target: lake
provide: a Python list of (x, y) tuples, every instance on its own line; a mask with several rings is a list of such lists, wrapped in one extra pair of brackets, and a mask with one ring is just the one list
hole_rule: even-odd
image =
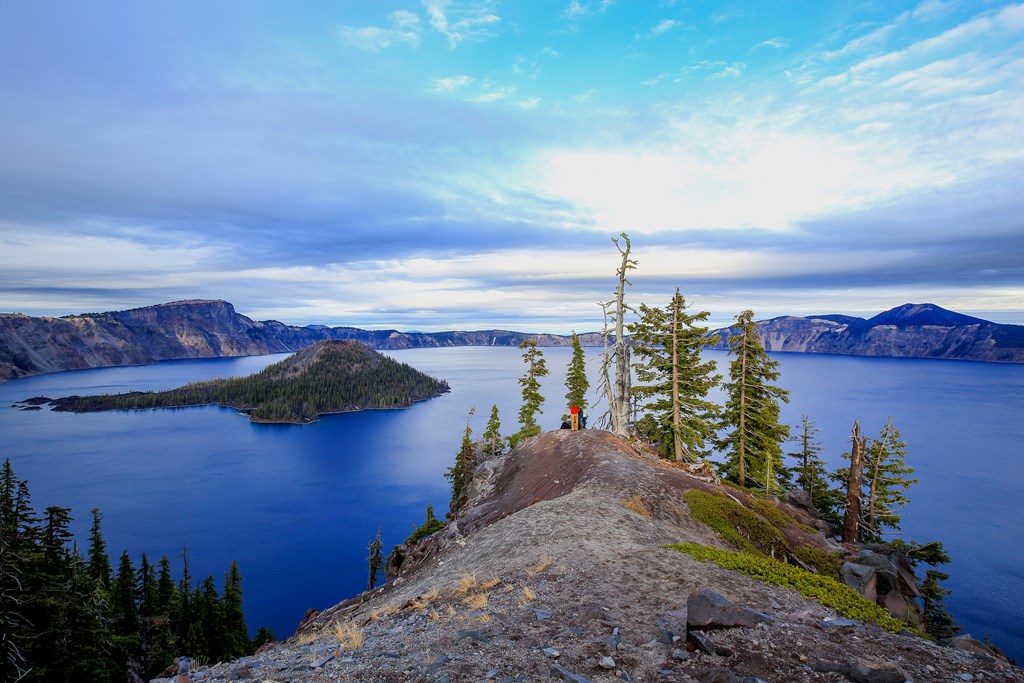
[[(37, 395), (57, 396), (171, 388), (195, 380), (251, 374), (285, 355), (166, 362), (156, 365), (65, 372), (0, 383), (0, 457), (10, 457), (18, 477), (28, 480), (37, 512), (52, 504), (72, 507), (74, 532), (84, 544), (92, 506), (103, 510), (103, 532), (114, 561), (127, 548), (137, 565), (142, 550), (153, 560), (166, 553), (178, 572), (182, 547), (187, 543), (194, 576), (220, 578), (235, 558), (244, 577), (245, 607), (250, 629), (268, 624), (280, 638), (291, 634), (308, 607), (326, 608), (365, 589), (367, 544), (381, 526), (386, 551), (422, 522), (428, 502), (442, 517), (450, 495), (443, 471), (453, 464), (469, 409), (477, 407), (472, 423), (479, 437), (493, 403), (499, 406), (505, 434), (514, 430), (523, 364), (516, 348), (466, 347), (388, 352), (393, 357), (450, 383), (452, 392), (404, 410), (333, 414), (312, 425), (255, 425), (231, 409), (212, 407), (85, 414), (14, 410), (10, 403)], [(979, 638), (986, 634), (1018, 661), (1024, 661), (1024, 639), (1018, 627), (1024, 617), (1024, 530), (1018, 520), (1024, 471), (1021, 442), (1024, 437), (1024, 366), (910, 359), (887, 359), (780, 353), (781, 385), (791, 391), (791, 403), (782, 410), (785, 421), (795, 426), (806, 413), (817, 423), (825, 456), (833, 468), (839, 465), (855, 418), (866, 436), (876, 437), (890, 415), (908, 444), (908, 460), (920, 482), (909, 491), (911, 505), (902, 514), (905, 537), (919, 541), (942, 540), (953, 558), (947, 605), (964, 629)], [(559, 426), (569, 348), (544, 348), (550, 375), (544, 379), (544, 427)], [(598, 349), (588, 349), (588, 368), (596, 384)], [(709, 352), (724, 372), (728, 359), (724, 352)]]

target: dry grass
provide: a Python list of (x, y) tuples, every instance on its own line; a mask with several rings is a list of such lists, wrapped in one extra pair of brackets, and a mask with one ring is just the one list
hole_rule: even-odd
[(478, 622), (482, 624), (486, 624), (490, 622), (491, 618), (489, 614), (484, 613), (477, 617)]
[(625, 501), (625, 507), (630, 510), (648, 518), (653, 518), (653, 516), (639, 496), (633, 494), (631, 500)]
[(527, 586), (523, 586), (522, 590), (522, 594), (518, 602), (519, 606), (523, 606), (527, 605), (537, 597), (534, 591), (533, 591)]
[(372, 610), (369, 616), (368, 623), (372, 623), (384, 617), (398, 612), (399, 611), (397, 607), (388, 605), (378, 608)]
[(461, 596), (466, 594), (478, 587), (479, 583), (475, 575), (464, 574), (461, 578), (454, 591), (454, 596)]
[(422, 596), (417, 596), (408, 603), (409, 607), (418, 611), (421, 611), (429, 606), (429, 603), (422, 598)]
[(335, 622), (332, 627), (336, 638), (344, 650), (356, 650), (362, 647), (364, 639), (364, 634), (362, 630), (350, 623)]
[(484, 582), (480, 584), (479, 588), (482, 590), (489, 590), (495, 587), (501, 583), (501, 579), (497, 576), (492, 576), (491, 578)]
[(296, 642), (297, 644), (302, 645), (308, 644), (316, 640), (319, 636), (319, 634), (314, 632), (309, 631), (302, 634), (297, 637)]
[(553, 559), (549, 556), (544, 556), (538, 565), (527, 569), (526, 571), (529, 576), (533, 576), (548, 569), (552, 565)]
[(480, 610), (487, 608), (489, 602), (488, 593), (480, 593), (466, 598), (462, 601), (471, 609)]

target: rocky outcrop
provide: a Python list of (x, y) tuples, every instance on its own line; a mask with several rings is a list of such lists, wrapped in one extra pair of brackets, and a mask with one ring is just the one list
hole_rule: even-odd
[(193, 681), (479, 681), (742, 681), (746, 683), (991, 680), (1024, 681), (1024, 672), (996, 658), (979, 658), (973, 650), (941, 646), (917, 636), (887, 633), (869, 622), (849, 619), (799, 594), (666, 548), (665, 543), (685, 542), (726, 548), (719, 535), (690, 516), (684, 493), (694, 489), (709, 491), (714, 486), (636, 449), (606, 432), (557, 430), (527, 440), (509, 454), (485, 463), (484, 480), (468, 495), (461, 516), (410, 549), (406, 561), (389, 573), (389, 583), (309, 616), (294, 637), (238, 661), (218, 664), (194, 673)]
[[(540, 346), (568, 346), (571, 342), (571, 337), (494, 330), (429, 333), (405, 333), (394, 330), (364, 330), (350, 327), (292, 326), (275, 321), (255, 321), (237, 312), (229, 302), (218, 300), (189, 300), (169, 303), (124, 311), (86, 314), (59, 318), (26, 316), (21, 314), (0, 314), (0, 380), (49, 372), (107, 366), (148, 364), (171, 359), (255, 355), (297, 351), (319, 340), (355, 340), (377, 350), (463, 346), (516, 346), (526, 339), (535, 339)], [(601, 344), (600, 334), (581, 334), (583, 345)]]
[[(1017, 363), (1024, 363), (1024, 326), (999, 324), (949, 311), (933, 304), (906, 304), (868, 319), (837, 315), (802, 317), (785, 316), (759, 322), (756, 327), (768, 351), (777, 351), (910, 358), (927, 358)], [(721, 336), (715, 348), (727, 349), (731, 327), (715, 331)]]

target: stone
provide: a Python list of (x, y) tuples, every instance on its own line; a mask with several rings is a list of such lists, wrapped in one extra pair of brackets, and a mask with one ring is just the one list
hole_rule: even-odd
[(853, 683), (902, 683), (913, 680), (910, 675), (895, 663), (869, 658), (862, 658), (849, 662), (850, 670), (848, 676)]
[(436, 673), (440, 669), (452, 659), (447, 655), (443, 655), (429, 665), (427, 669), (428, 675), (432, 675)]
[(325, 664), (329, 662), (335, 658), (335, 654), (329, 654), (331, 655), (326, 655), (315, 660), (310, 664), (310, 668), (317, 669), (321, 668)]
[(486, 636), (478, 631), (472, 630), (461, 630), (456, 633), (456, 639), (460, 641), (467, 638), (483, 644), (487, 644), (490, 643), (490, 639)]
[(969, 634), (963, 634), (942, 642), (945, 646), (969, 653), (979, 658), (988, 658), (1003, 661), (1007, 661), (1005, 657), (997, 654), (983, 643), (974, 638)]
[(870, 602), (875, 602), (877, 595), (877, 573), (874, 567), (850, 562), (845, 562), (840, 569), (839, 576), (844, 584), (855, 590), (866, 600)]
[(557, 648), (551, 647), (546, 647), (541, 650), (545, 656), (552, 658), (558, 658), (561, 653)]
[(883, 596), (893, 590), (898, 590), (897, 568), (887, 556), (876, 553), (865, 548), (854, 555), (854, 563), (872, 567), (876, 570), (876, 591)]
[(679, 661), (687, 661), (689, 658), (689, 653), (682, 649), (678, 648), (673, 649), (671, 655), (674, 660)]
[(776, 621), (773, 617), (749, 608), (741, 607), (734, 604), (721, 595), (709, 589), (705, 588), (689, 595), (687, 602), (687, 628), (704, 630), (735, 627), (753, 627), (760, 623), (772, 623)]
[(488, 679), (493, 679), (498, 677), (499, 671), (498, 669), (492, 669), (485, 674), (485, 678)]
[(831, 632), (835, 632), (850, 633), (863, 626), (863, 622), (849, 619), (828, 619), (820, 622), (819, 626), (825, 630)]
[(553, 613), (547, 610), (539, 609), (534, 608), (535, 615), (538, 621), (543, 621), (551, 618)]
[(909, 611), (910, 607), (906, 598), (897, 588), (890, 591), (884, 596), (883, 605), (895, 618), (902, 621), (906, 621), (909, 615)]
[(768, 681), (755, 676), (749, 676), (742, 679), (741, 683), (768, 683)]
[(610, 670), (616, 668), (616, 664), (613, 658), (609, 656), (604, 656), (599, 660), (598, 664), (601, 668)]
[(715, 667), (699, 678), (702, 683), (739, 683), (738, 679), (732, 671), (723, 667)]
[(966, 682), (970, 682), (974, 680), (974, 676), (968, 673), (964, 673), (960, 675), (959, 679)]
[(589, 680), (577, 674), (568, 671), (559, 667), (551, 667), (550, 674), (553, 678), (567, 681), (570, 683), (591, 683)]
[(713, 655), (716, 653), (716, 649), (714, 641), (706, 635), (698, 631), (692, 631), (688, 633), (688, 639), (692, 641), (697, 649), (708, 654)]

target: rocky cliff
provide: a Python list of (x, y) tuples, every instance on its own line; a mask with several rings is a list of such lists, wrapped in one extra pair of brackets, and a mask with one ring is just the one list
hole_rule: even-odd
[[(251, 355), (297, 351), (319, 340), (353, 339), (378, 350), (474, 345), (515, 346), (530, 337), (543, 346), (564, 346), (570, 344), (570, 337), (543, 334), (537, 335), (499, 330), (405, 333), (394, 330), (365, 330), (349, 327), (291, 326), (275, 321), (255, 321), (236, 312), (230, 303), (219, 300), (194, 300), (168, 303), (125, 311), (76, 315), (59, 318), (35, 317), (18, 314), (0, 314), (0, 380), (48, 372), (106, 366), (147, 364), (172, 359)], [(581, 335), (584, 345), (600, 345), (600, 334)]]
[[(606, 432), (563, 430), (529, 439), (508, 455), (479, 464), (467, 495), (446, 528), (395, 554), (388, 583), (321, 612), (311, 611), (295, 635), (285, 642), (266, 646), (256, 655), (192, 672), (193, 681), (515, 681), (645, 681), (782, 683), (789, 681), (1024, 681), (1024, 673), (969, 638), (942, 647), (908, 631), (892, 633), (871, 622), (847, 617), (791, 588), (762, 581), (666, 546), (681, 543), (718, 552), (737, 547), (697, 517), (700, 500), (712, 499), (739, 506), (774, 528), (783, 540), (775, 556), (834, 557), (831, 574), (842, 560), (875, 580), (857, 588), (870, 599), (885, 590), (899, 597), (901, 569), (869, 549), (835, 545), (813, 529), (815, 518), (797, 507), (768, 501), (734, 488), (722, 487), (648, 455)], [(875, 608), (841, 585), (852, 601)], [(752, 542), (772, 534), (749, 534)]]
[[(999, 324), (949, 311), (933, 304), (906, 304), (868, 319), (838, 315), (799, 317), (786, 316), (758, 322), (757, 328), (768, 351), (800, 352), (868, 356), (930, 358), (995, 362), (1024, 363), (1024, 326)], [(731, 327), (717, 330), (721, 338), (715, 348), (727, 349)]]

